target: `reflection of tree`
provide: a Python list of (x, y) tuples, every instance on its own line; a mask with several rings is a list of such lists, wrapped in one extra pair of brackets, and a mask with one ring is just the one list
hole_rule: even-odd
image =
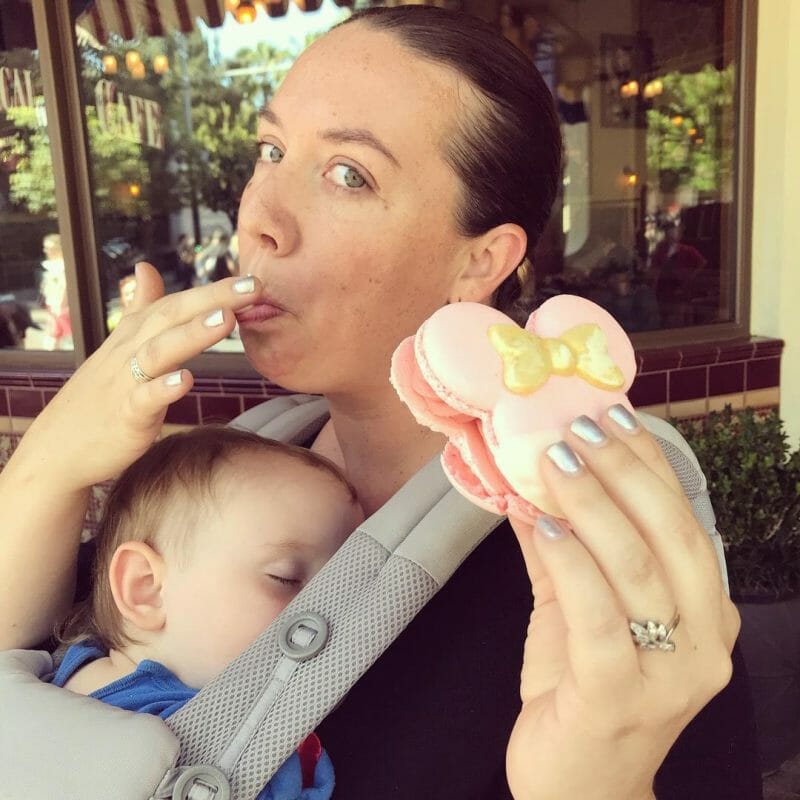
[(668, 179), (674, 189), (679, 185), (690, 187), (700, 192), (718, 193), (731, 175), (733, 150), (725, 131), (725, 121), (729, 122), (733, 104), (734, 73), (732, 64), (721, 70), (706, 64), (700, 71), (687, 74), (672, 72), (662, 78), (664, 90), (659, 108), (647, 111), (647, 158), (649, 170)]
[(17, 108), (7, 110), (6, 116), (16, 130), (13, 135), (0, 140), (0, 162), (12, 162), (13, 170), (9, 177), (10, 199), (12, 203), (23, 206), (32, 214), (53, 214), (55, 209), (55, 190), (49, 141), (46, 129), (41, 126), (35, 108)]
[[(145, 219), (160, 216), (182, 206), (190, 206), (193, 191), (198, 202), (215, 211), (224, 211), (235, 226), (240, 195), (252, 172), (255, 155), (255, 133), (259, 107), (269, 98), (299, 53), (280, 51), (263, 43), (228, 62), (213, 58), (199, 30), (187, 36), (175, 32), (163, 38), (142, 36), (124, 43), (116, 36), (102, 51), (83, 43), (80, 48), (89, 155), (96, 208), (100, 213)], [(48, 135), (33, 109), (16, 109), (8, 114), (17, 131), (0, 142), (0, 158), (14, 158), (15, 169), (11, 179), (11, 200), (34, 214), (55, 212), (54, 185)], [(101, 126), (95, 106), (95, 86), (102, 79), (112, 80), (119, 92), (156, 101), (161, 107), (165, 147), (163, 151), (134, 142)], [(131, 50), (138, 51), (147, 73), (137, 80), (125, 70), (125, 56)], [(160, 76), (152, 70), (153, 59), (160, 54), (169, 58), (169, 70)], [(118, 72), (110, 75), (103, 72), (103, 56), (115, 56)], [(191, 117), (191, 136), (185, 113), (186, 91)]]

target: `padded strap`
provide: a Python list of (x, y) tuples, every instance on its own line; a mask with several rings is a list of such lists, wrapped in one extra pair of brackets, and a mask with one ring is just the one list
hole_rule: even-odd
[(0, 796), (4, 800), (59, 798), (63, 800), (144, 800), (152, 795), (164, 776), (175, 764), (179, 750), (178, 741), (158, 717), (121, 710), (93, 698), (77, 694), (44, 682), (54, 670), (52, 657), (45, 651), (10, 650), (0, 653)]
[[(437, 457), (418, 473), (379, 511), (363, 524), (260, 638), (240, 657), (167, 722), (182, 742), (181, 764), (214, 764), (229, 775), (232, 798), (252, 798), (302, 740), (332, 709), (432, 597), (483, 538), (503, 520), (474, 506), (450, 487)], [(310, 646), (300, 643), (293, 652), (291, 639), (298, 631), (313, 639)]]

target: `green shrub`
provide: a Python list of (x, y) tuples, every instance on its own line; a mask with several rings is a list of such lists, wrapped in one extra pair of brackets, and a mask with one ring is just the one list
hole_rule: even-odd
[(717, 518), (717, 527), (724, 539), (732, 595), (738, 599), (781, 599), (800, 593), (800, 449), (792, 451), (777, 411), (758, 413), (750, 409), (735, 412), (727, 405), (722, 412), (713, 412), (700, 421), (683, 421), (675, 423), (694, 450), (708, 480), (711, 498)]

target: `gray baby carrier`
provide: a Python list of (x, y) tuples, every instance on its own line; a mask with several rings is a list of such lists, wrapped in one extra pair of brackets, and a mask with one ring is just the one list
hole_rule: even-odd
[[(254, 798), (303, 739), (318, 725), (501, 519), (472, 505), (450, 486), (436, 458), (416, 474), (388, 503), (358, 527), (338, 552), (267, 629), (241, 656), (167, 721), (151, 715), (125, 711), (45, 683), (54, 671), (53, 659), (47, 652), (19, 650), (0, 652), (0, 800), (220, 800)], [(307, 443), (329, 417), (324, 399), (298, 395), (274, 399), (241, 415), (232, 424), (284, 442)], [(664, 421), (642, 415), (642, 422), (655, 434), (702, 523), (713, 538), (725, 576), (724, 561), (704, 478), (695, 458), (678, 433)]]

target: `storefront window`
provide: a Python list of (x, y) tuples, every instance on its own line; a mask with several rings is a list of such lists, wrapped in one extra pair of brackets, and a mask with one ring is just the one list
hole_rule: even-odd
[[(737, 322), (737, 211), (741, 4), (729, 0), (439, 0), (439, 4), (489, 20), (536, 63), (554, 95), (561, 117), (566, 154), (561, 193), (533, 261), (538, 286), (530, 307), (559, 292), (585, 295), (609, 309), (629, 332), (664, 331)], [(351, 12), (330, 0), (152, 0), (146, 4), (115, 0), (75, 0), (74, 9), (95, 216), (95, 230), (107, 327), (113, 330), (131, 293), (134, 262), (146, 258), (158, 267), (170, 292), (228, 275), (238, 262), (236, 219), (240, 194), (252, 170), (256, 113), (307, 43)], [(214, 349), (240, 350), (235, 334)]]
[(73, 350), (73, 342), (63, 255), (55, 209), (55, 191), (38, 56), (35, 50), (15, 46), (18, 41), (31, 41), (33, 25), (29, 6), (17, 5), (13, 16), (3, 7), (0, 28), (0, 347), (7, 349), (48, 350)]
[(562, 193), (538, 251), (535, 266), (538, 283), (536, 303), (555, 293), (568, 292), (584, 295), (607, 307), (630, 332), (670, 329), (734, 321), (736, 256), (734, 235), (737, 114), (737, 4), (729, 0), (552, 0), (535, 4), (503, 4), (494, 12), (505, 35), (537, 62), (555, 95), (561, 116), (566, 154)]
[[(224, 14), (222, 4), (165, 0), (136, 7), (128, 3), (122, 16), (117, 0), (88, 3), (75, 21), (95, 211), (95, 227), (107, 328), (113, 330), (133, 292), (133, 264), (147, 259), (159, 269), (170, 293), (228, 276), (238, 267), (236, 224), (240, 196), (251, 175), (256, 155), (255, 134), (258, 110), (267, 101), (304, 46), (350, 12), (330, 2), (310, 14), (294, 6), (281, 8), (281, 18), (273, 19), (262, 6), (251, 14)], [(228, 339), (215, 346), (214, 350), (242, 350), (236, 332)]]

